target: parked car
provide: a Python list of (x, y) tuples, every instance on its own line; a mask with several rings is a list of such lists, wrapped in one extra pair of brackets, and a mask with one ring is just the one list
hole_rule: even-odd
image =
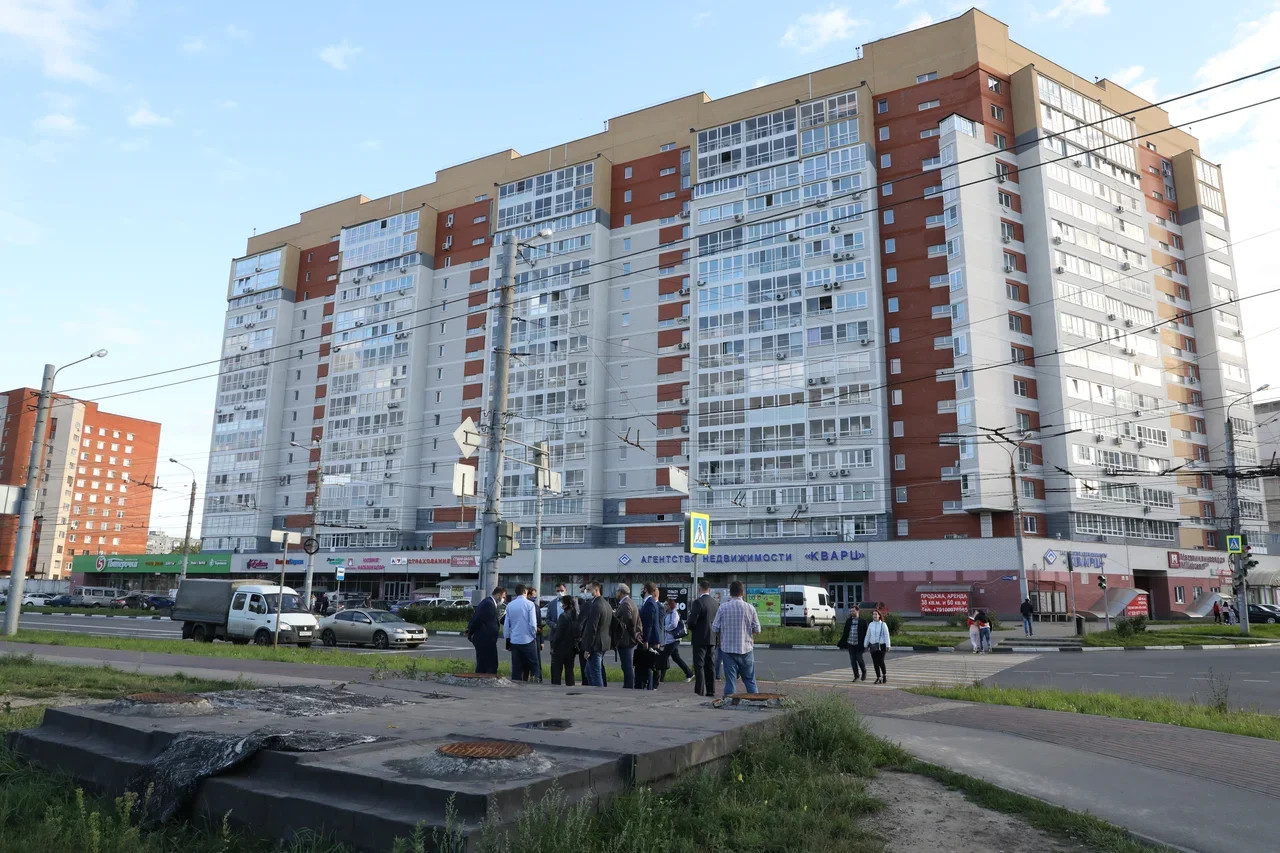
[(59, 607), (67, 607), (72, 606), (73, 598), (70, 594), (65, 594), (58, 595), (48, 601), (48, 606)]
[(174, 601), (166, 596), (148, 593), (136, 592), (114, 599), (110, 606), (115, 609), (134, 609), (147, 610), (170, 609), (174, 606)]
[(369, 608), (348, 608), (321, 619), (318, 627), (320, 640), (327, 646), (335, 646), (340, 643), (349, 643), (357, 645), (370, 645), (382, 649), (393, 647), (417, 648), (427, 640), (427, 631), (421, 626), (407, 622), (397, 615), (384, 610)]
[(94, 587), (87, 586), (74, 589), (72, 606), (93, 607), (109, 607), (114, 599), (127, 595), (127, 591), (109, 587)]
[(50, 593), (28, 593), (23, 596), (22, 603), (23, 606), (48, 606), (49, 602), (55, 596)]
[(1275, 624), (1280, 622), (1280, 609), (1274, 605), (1256, 604), (1251, 603), (1248, 607), (1248, 619), (1251, 624), (1264, 623)]
[(835, 625), (835, 609), (831, 605), (828, 591), (820, 587), (797, 585), (785, 585), (781, 587), (782, 609), (781, 620), (783, 625), (792, 625), (812, 627), (819, 625)]

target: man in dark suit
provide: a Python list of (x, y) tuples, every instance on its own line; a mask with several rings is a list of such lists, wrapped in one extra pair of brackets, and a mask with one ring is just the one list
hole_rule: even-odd
[(652, 581), (643, 584), (643, 603), (639, 611), (641, 626), (641, 638), (635, 652), (635, 689), (656, 689), (656, 667), (662, 646), (664, 617), (662, 607), (657, 602), (658, 586)]
[(720, 604), (710, 595), (710, 583), (704, 579), (698, 582), (699, 595), (690, 606), (686, 623), (693, 651), (693, 664), (695, 675), (695, 691), (698, 695), (715, 696), (715, 639), (711, 628)]
[(580, 645), (587, 656), (584, 683), (589, 686), (604, 687), (603, 672), (603, 656), (611, 647), (611, 626), (613, 614), (607, 600), (602, 597), (602, 590), (599, 582), (590, 582), (589, 587), (593, 598), (584, 605), (585, 615)]
[(506, 593), (503, 587), (499, 586), (477, 605), (465, 633), (475, 648), (476, 659), (475, 672), (496, 674), (498, 670), (498, 656), (496, 644), (501, 634), (498, 617), (498, 607), (505, 601)]

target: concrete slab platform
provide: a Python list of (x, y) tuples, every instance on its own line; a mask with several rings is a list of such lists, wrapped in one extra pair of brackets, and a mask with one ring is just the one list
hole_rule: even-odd
[[(41, 728), (10, 734), (10, 747), (37, 765), (68, 774), (91, 789), (110, 795), (143, 788), (160, 773), (168, 774), (175, 754), (200, 753), (206, 740), (210, 751), (232, 756), (222, 769), (206, 779), (198, 770), (184, 809), (219, 822), (229, 812), (232, 823), (256, 834), (284, 837), (304, 828), (326, 832), (363, 850), (386, 850), (421, 824), (428, 830), (444, 827), (447, 808), (465, 833), (473, 832), (488, 813), (510, 818), (526, 802), (556, 786), (571, 803), (590, 797), (605, 798), (635, 785), (662, 786), (683, 771), (724, 759), (758, 728), (773, 725), (785, 711), (782, 707), (754, 707), (751, 713), (716, 707), (704, 698), (616, 688), (567, 690), (549, 685), (500, 683), (477, 685), (423, 681), (389, 680), (337, 688), (298, 686), (204, 694), (206, 701), (171, 704), (127, 701), (49, 710)], [(529, 755), (502, 759), (457, 758), (440, 754), (437, 748), (456, 741), (488, 741), (531, 745)], [(262, 735), (277, 735), (267, 742), (280, 745), (293, 737), (328, 751), (288, 751), (288, 746), (239, 755), (243, 743), (262, 743)]]

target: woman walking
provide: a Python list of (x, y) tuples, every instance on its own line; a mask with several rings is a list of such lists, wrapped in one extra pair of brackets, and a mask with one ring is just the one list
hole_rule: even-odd
[(967, 616), (969, 636), (973, 654), (978, 654), (980, 650), (980, 635), (977, 620), (977, 612), (975, 611)]
[[(565, 686), (574, 687), (574, 662), (579, 652), (581, 633), (575, 599), (568, 594), (561, 598), (561, 613), (551, 629), (550, 638), (552, 656), (551, 661), (551, 684), (561, 685), (561, 674), (563, 670)], [(586, 676), (584, 671), (583, 675), (584, 681)]]
[(871, 655), (876, 677), (874, 684), (887, 683), (887, 671), (885, 663), (885, 655), (890, 647), (890, 637), (887, 625), (882, 620), (880, 614), (878, 610), (872, 612), (872, 619), (868, 627), (865, 639), (865, 644)]
[(991, 651), (991, 626), (985, 609), (978, 609), (976, 616), (976, 620), (979, 631), (979, 647), (981, 652), (988, 653)]
[(860, 611), (855, 607), (850, 609), (838, 647), (846, 649), (849, 655), (851, 667), (854, 673), (853, 682), (861, 680), (865, 683), (866, 673), (866, 668), (863, 656), (865, 649), (865, 639), (868, 631), (869, 623), (866, 619), (861, 618)]
[(659, 682), (665, 681), (666, 673), (672, 661), (676, 663), (684, 673), (687, 682), (693, 679), (693, 671), (680, 656), (679, 649), (679, 641), (687, 632), (679, 613), (676, 600), (668, 598), (665, 603), (665, 612), (663, 616), (663, 643), (658, 664), (659, 668)]

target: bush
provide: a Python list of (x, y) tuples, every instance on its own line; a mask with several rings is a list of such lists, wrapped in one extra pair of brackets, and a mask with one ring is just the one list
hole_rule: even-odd
[(467, 607), (436, 607), (412, 606), (403, 608), (399, 611), (399, 615), (407, 621), (412, 623), (426, 625), (442, 623), (452, 623), (469, 621), (473, 612), (473, 608)]
[(1135, 633), (1145, 632), (1148, 624), (1148, 617), (1144, 615), (1139, 615), (1130, 618), (1129, 620)]
[(896, 635), (899, 633), (903, 623), (902, 616), (892, 612), (882, 613), (882, 617), (886, 623), (891, 636)]
[(1132, 617), (1122, 617), (1116, 621), (1114, 630), (1119, 637), (1124, 638), (1128, 638), (1133, 636), (1138, 633), (1145, 632), (1147, 625), (1147, 617), (1141, 615)]

